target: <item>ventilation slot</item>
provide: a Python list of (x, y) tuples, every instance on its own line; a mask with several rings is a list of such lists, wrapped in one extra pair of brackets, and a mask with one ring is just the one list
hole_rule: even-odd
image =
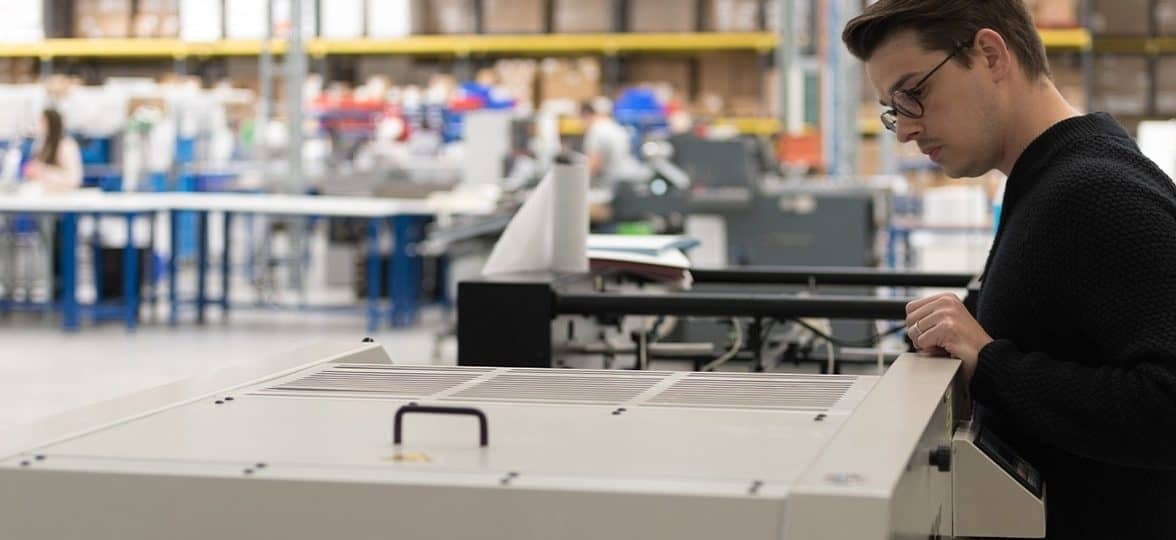
[(464, 370), (455, 372), (425, 368), (397, 370), (380, 369), (370, 369), (366, 366), (335, 366), (328, 369), (271, 387), (257, 393), (259, 395), (296, 393), (302, 395), (334, 396), (340, 394), (363, 394), (391, 398), (422, 398), (470, 381), (484, 374), (483, 370)]
[(654, 377), (603, 375), (599, 376), (583, 375), (578, 372), (574, 375), (555, 372), (546, 375), (502, 374), (457, 393), (445, 399), (456, 401), (540, 401), (554, 403), (599, 403), (616, 404), (631, 400), (661, 381), (663, 377)]
[(716, 378), (712, 380), (685, 378), (643, 403), (644, 406), (696, 408), (734, 408), (809, 411), (824, 411), (833, 407), (853, 384), (853, 380), (793, 380)]

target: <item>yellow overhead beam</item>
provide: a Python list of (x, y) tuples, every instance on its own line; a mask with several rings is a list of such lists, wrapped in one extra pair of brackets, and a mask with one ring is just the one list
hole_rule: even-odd
[[(355, 39), (351, 40), (313, 39), (307, 42), (307, 51), (314, 56), (337, 54), (385, 54), (430, 55), (513, 54), (535, 55), (581, 53), (616, 54), (634, 52), (690, 53), (727, 50), (746, 50), (764, 53), (776, 48), (778, 37), (773, 32), (728, 33), (638, 33), (510, 35), (414, 36), (396, 39)], [(75, 39), (71, 38), (24, 44), (0, 44), (0, 57), (109, 57), (114, 58), (129, 57), (248, 56), (261, 54), (261, 40), (226, 40), (204, 43), (185, 42), (177, 39)], [(1092, 43), (1090, 33), (1083, 29), (1068, 30), (1041, 30), (1043, 41), (1050, 50), (1088, 50)], [(1172, 38), (1146, 41), (1165, 51), (1176, 50)], [(282, 54), (287, 48), (282, 40), (273, 40), (270, 49), (276, 54)]]
[(1176, 53), (1176, 37), (1158, 37), (1154, 38), (1140, 37), (1099, 37), (1094, 40), (1094, 50), (1098, 52), (1130, 54), (1148, 54), (1155, 55)]
[(1039, 33), (1046, 49), (1052, 51), (1059, 51), (1070, 50), (1083, 51), (1090, 50), (1092, 46), (1092, 37), (1088, 29), (1078, 28), (1076, 29), (1039, 29)]

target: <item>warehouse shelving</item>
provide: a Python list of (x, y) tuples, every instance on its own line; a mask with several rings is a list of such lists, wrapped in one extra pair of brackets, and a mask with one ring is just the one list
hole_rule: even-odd
[[(449, 55), (460, 56), (490, 54), (544, 55), (565, 53), (590, 53), (610, 55), (629, 53), (692, 53), (723, 50), (741, 50), (765, 53), (772, 51), (778, 44), (778, 35), (769, 32), (732, 33), (694, 32), (645, 34), (629, 33), (580, 34), (417, 36), (395, 39), (312, 39), (307, 44), (307, 51), (311, 56), (383, 54), (412, 55)], [(39, 43), (17, 44), (0, 44), (0, 57), (69, 58), (173, 58), (260, 55), (262, 40), (226, 40), (214, 42), (187, 42), (176, 39), (139, 39), (51, 39)], [(1083, 29), (1067, 30), (1041, 30), (1047, 49), (1059, 51), (1089, 49), (1093, 43), (1089, 32)], [(1130, 43), (1133, 47), (1157, 47), (1164, 51), (1176, 50), (1176, 38), (1146, 40), (1146, 44)], [(270, 50), (279, 55), (285, 51), (285, 41), (273, 40)]]

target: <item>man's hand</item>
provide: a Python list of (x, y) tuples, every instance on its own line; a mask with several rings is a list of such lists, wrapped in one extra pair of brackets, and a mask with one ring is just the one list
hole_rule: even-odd
[(954, 357), (963, 361), (965, 382), (969, 383), (975, 371), (979, 352), (982, 348), (993, 340), (972, 316), (957, 296), (949, 292), (913, 301), (906, 306), (907, 333), (918, 350), (929, 354)]

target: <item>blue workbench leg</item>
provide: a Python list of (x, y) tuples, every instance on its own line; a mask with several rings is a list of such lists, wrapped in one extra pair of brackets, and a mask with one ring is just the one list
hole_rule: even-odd
[(102, 235), (102, 222), (100, 214), (93, 214), (92, 217), (94, 224), (93, 235), (90, 242), (91, 256), (93, 271), (93, 279), (95, 295), (94, 300), (95, 309), (93, 309), (91, 314), (95, 323), (99, 322), (102, 310), (101, 307), (103, 299), (102, 289), (103, 279), (103, 270)]
[(62, 265), (62, 292), (63, 328), (66, 332), (78, 331), (80, 327), (80, 309), (77, 297), (77, 278), (78, 262), (77, 258), (78, 238), (77, 229), (78, 217), (77, 213), (64, 213), (61, 220), (62, 240), (60, 247)]
[(390, 323), (391, 327), (405, 327), (413, 325), (417, 321), (421, 279), (421, 262), (419, 256), (410, 253), (410, 248), (420, 242), (425, 218), (418, 216), (397, 216), (392, 218), (393, 232), (393, 250), (389, 262), (388, 276), (389, 288), (389, 298), (391, 302)]
[(197, 223), (196, 232), (198, 236), (197, 265), (197, 293), (196, 298), (197, 320), (197, 324), (204, 324), (205, 320), (206, 296), (207, 261), (209, 246), (207, 230), (208, 215), (208, 211), (199, 211), (197, 214)]
[(366, 243), (366, 278), (368, 317), (368, 331), (373, 332), (378, 329), (381, 313), (379, 302), (379, 286), (381, 282), (380, 269), (380, 253), (379, 238), (381, 220), (373, 217), (369, 222), (368, 239)]
[(223, 245), (221, 275), (222, 280), (221, 285), (222, 296), (220, 304), (222, 309), (222, 317), (227, 318), (230, 307), (231, 249), (231, 238), (232, 214), (229, 212), (224, 212), (223, 219)]
[(170, 225), (170, 241), (168, 261), (168, 286), (169, 308), (169, 325), (176, 326), (178, 322), (178, 312), (179, 304), (177, 288), (178, 274), (178, 262), (181, 241), (179, 211), (170, 209), (169, 213)]
[(134, 238), (134, 213), (129, 213), (125, 215), (127, 238), (123, 253), (123, 292), (125, 303), (125, 320), (127, 328), (132, 331), (137, 327), (139, 291), (139, 264)]

